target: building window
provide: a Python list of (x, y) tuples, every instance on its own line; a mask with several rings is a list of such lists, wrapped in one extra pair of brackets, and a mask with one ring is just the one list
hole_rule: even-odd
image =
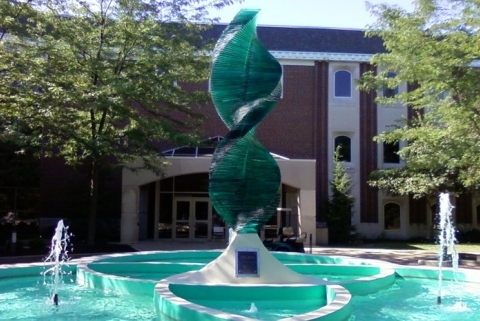
[(344, 162), (351, 162), (351, 139), (347, 136), (337, 136), (334, 141), (334, 147), (335, 147), (334, 151), (338, 151), (339, 155), (338, 154), (339, 158), (338, 160)]
[(388, 203), (384, 205), (384, 226), (385, 230), (396, 230), (400, 229), (401, 225), (400, 205), (396, 203)]
[(350, 72), (346, 70), (340, 70), (335, 72), (334, 81), (334, 96), (337, 97), (351, 97), (352, 87), (352, 77)]
[(399, 164), (400, 162), (400, 158), (398, 154), (399, 150), (399, 142), (391, 143), (384, 142), (383, 145), (383, 162), (386, 163)]
[[(387, 98), (391, 98), (398, 94), (399, 89), (397, 85), (395, 88), (390, 88), (386, 86), (383, 89), (383, 96)], [(396, 74), (392, 72), (388, 72), (390, 73), (387, 73), (386, 78), (395, 78), (396, 76)]]

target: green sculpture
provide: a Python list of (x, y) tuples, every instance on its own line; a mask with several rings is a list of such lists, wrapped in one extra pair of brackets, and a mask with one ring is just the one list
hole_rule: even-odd
[(273, 109), (281, 94), (281, 80), (282, 70), (280, 64), (261, 44), (256, 33), (256, 16), (259, 10), (244, 9), (240, 11), (224, 31), (215, 47), (212, 60), (211, 80), (211, 90), (212, 98), (218, 113), (230, 131), (216, 149), (211, 161), (209, 194), (215, 209), (237, 233), (257, 233), (275, 212), (279, 204), (280, 171), (273, 157), (255, 138), (255, 130), (264, 117)]

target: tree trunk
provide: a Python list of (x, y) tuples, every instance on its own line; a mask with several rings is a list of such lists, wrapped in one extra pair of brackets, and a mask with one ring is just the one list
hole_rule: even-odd
[(98, 190), (99, 176), (99, 172), (98, 163), (94, 160), (91, 164), (91, 169), (89, 175), (90, 186), (89, 189), (89, 213), (88, 228), (88, 232), (87, 245), (92, 246), (95, 244), (96, 226), (97, 212)]

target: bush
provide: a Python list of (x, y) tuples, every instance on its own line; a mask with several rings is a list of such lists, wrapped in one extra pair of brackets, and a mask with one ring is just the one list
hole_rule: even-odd
[(329, 235), (329, 243), (333, 244), (344, 243), (348, 243), (352, 241), (356, 238), (355, 229), (350, 222), (353, 214), (353, 210), (354, 199), (350, 192), (352, 183), (351, 179), (341, 162), (340, 163), (338, 150), (335, 154), (334, 165), (334, 175), (333, 179), (330, 183), (331, 187), (331, 195), (329, 202), (327, 220)]
[(36, 238), (34, 239), (28, 240), (27, 245), (33, 250), (47, 251), (46, 250), (47, 245), (46, 240), (45, 240), (41, 238)]
[(480, 230), (476, 229), (471, 229), (473, 230), (465, 231), (458, 231), (456, 236), (458, 243), (480, 243)]

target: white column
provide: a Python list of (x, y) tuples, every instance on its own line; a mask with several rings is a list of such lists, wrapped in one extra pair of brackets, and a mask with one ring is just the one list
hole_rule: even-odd
[(138, 242), (138, 237), (139, 229), (138, 225), (139, 219), (138, 215), (139, 211), (139, 186), (122, 186), (122, 202), (121, 225), (121, 243), (128, 244), (134, 244)]
[(315, 195), (315, 190), (300, 190), (299, 195), (298, 207), (299, 219), (299, 226), (300, 232), (304, 232), (307, 233), (307, 239), (305, 243), (305, 247), (309, 246), (310, 236), (312, 234), (312, 244), (315, 245), (316, 243), (316, 227), (315, 206), (316, 202)]

